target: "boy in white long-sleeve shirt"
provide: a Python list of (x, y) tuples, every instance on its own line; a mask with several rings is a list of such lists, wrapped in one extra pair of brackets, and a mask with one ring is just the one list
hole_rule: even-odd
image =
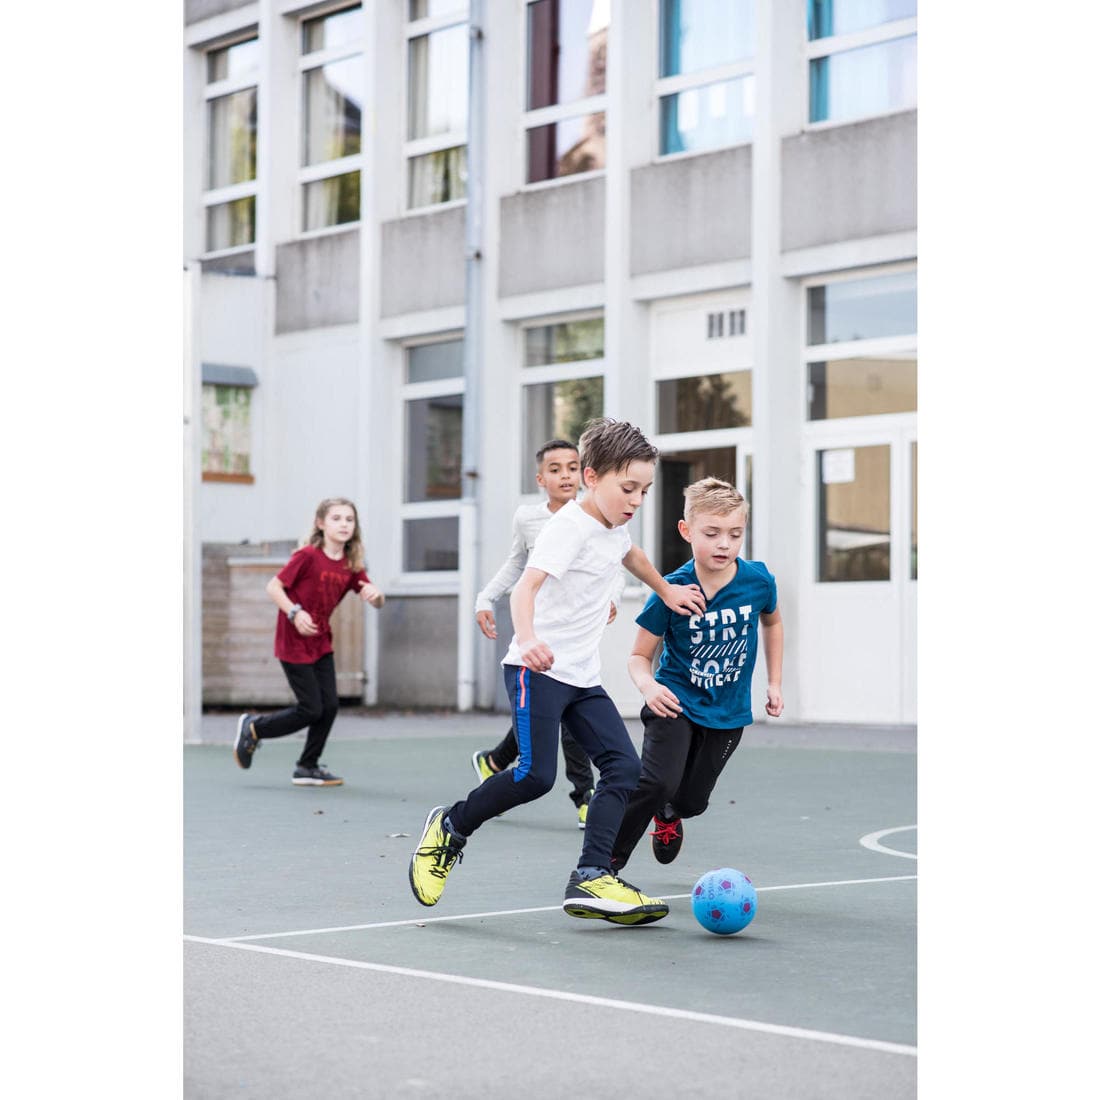
[[(512, 589), (522, 574), (537, 537), (551, 516), (576, 497), (580, 483), (580, 460), (576, 444), (562, 439), (547, 441), (536, 453), (536, 482), (546, 491), (547, 499), (537, 504), (521, 505), (513, 517), (511, 546), (507, 557), (495, 575), (477, 595), (475, 609), (478, 626), (487, 638), (496, 640), (497, 634), (493, 610), (494, 602)], [(566, 775), (572, 785), (570, 796), (577, 810), (579, 827), (584, 828), (595, 783), (590, 761), (565, 724), (561, 725), (561, 739)], [(510, 728), (497, 747), (474, 752), (471, 762), (479, 782), (512, 765), (519, 755), (514, 729)], [(608, 622), (615, 618), (625, 579), (620, 569), (612, 594)]]

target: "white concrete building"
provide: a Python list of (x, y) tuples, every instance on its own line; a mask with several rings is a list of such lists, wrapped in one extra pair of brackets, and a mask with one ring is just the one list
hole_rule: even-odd
[[(663, 452), (656, 487), (631, 533), (664, 572), (686, 559), (674, 528), (683, 484), (709, 473), (735, 481), (752, 501), (751, 550), (776, 573), (786, 628), (785, 696), (791, 720), (896, 723), (916, 721), (916, 0), (484, 0), (483, 43), (487, 104), (483, 185), (479, 560), (460, 560), (461, 437), (464, 378), (468, 6), (460, 0), (365, 0), (362, 4), (253, 0), (185, 0), (185, 261), (196, 271), (196, 353), (202, 374), (204, 447), (195, 523), (203, 544), (297, 540), (323, 496), (352, 497), (365, 525), (369, 571), (390, 597), (383, 613), (366, 615), (365, 696), (370, 703), (456, 705), (462, 652), (474, 654), (477, 706), (504, 700), (493, 647), (476, 634), (469, 594), (490, 576), (507, 550), (512, 511), (533, 495), (533, 452), (549, 436), (574, 436), (587, 416), (602, 413), (638, 423)], [(624, 666), (644, 592), (631, 587), (604, 643), (605, 684), (625, 713), (640, 706)]]

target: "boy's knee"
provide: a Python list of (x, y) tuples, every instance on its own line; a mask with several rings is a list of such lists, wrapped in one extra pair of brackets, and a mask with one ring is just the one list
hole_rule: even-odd
[(540, 772), (531, 771), (520, 781), (523, 785), (524, 793), (532, 800), (550, 792), (554, 784), (555, 776)]
[(631, 792), (638, 787), (641, 775), (641, 767), (639, 759), (635, 756), (629, 756), (624, 754), (605, 766), (600, 764), (601, 778), (610, 788), (620, 788)]
[(324, 715), (324, 709), (321, 704), (312, 703), (308, 704), (299, 704), (302, 719), (310, 725), (320, 721)]

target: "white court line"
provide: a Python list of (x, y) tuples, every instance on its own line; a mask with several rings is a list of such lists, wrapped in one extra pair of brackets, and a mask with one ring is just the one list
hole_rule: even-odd
[(422, 978), (454, 984), (602, 1007), (613, 1008), (661, 1017), (686, 1020), (889, 1053), (916, 1056), (917, 1048), (913, 1046), (691, 1011), (495, 981), (294, 951), (265, 946), (185, 935), (185, 941), (256, 952), (326, 964), (409, 977)]
[[(297, 930), (272, 933), (208, 939), (202, 941), (231, 944), (263, 939), (293, 937), (416, 925), (431, 923), (556, 911), (561, 909), (561, 903), (551, 906), (407, 919), (385, 922)], [(874, 878), (756, 887), (758, 893), (762, 892), (875, 883), (917, 879), (915, 874)], [(691, 894), (669, 895), (661, 900), (673, 900), (690, 898)]]
[(860, 845), (873, 851), (915, 860), (918, 858), (917, 854), (893, 849), (879, 843), (881, 838), (895, 833), (917, 829), (916, 825), (889, 828), (865, 835), (858, 840)]

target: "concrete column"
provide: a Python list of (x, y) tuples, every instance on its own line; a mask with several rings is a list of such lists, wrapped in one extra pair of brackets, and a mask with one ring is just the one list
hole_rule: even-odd
[[(753, 305), (751, 316), (753, 351), (753, 500), (754, 556), (765, 561), (777, 578), (785, 627), (784, 692), (787, 718), (797, 720), (799, 712), (798, 675), (798, 586), (803, 557), (810, 536), (801, 517), (799, 475), (805, 386), (800, 367), (801, 299), (797, 282), (784, 278), (780, 271), (781, 175), (781, 136), (800, 130), (803, 116), (802, 97), (806, 85), (802, 41), (805, 21), (804, 0), (757, 0), (756, 107), (752, 173), (752, 265)], [(762, 681), (764, 671), (761, 657), (754, 680)], [(755, 688), (754, 699), (760, 699), (761, 688)]]

